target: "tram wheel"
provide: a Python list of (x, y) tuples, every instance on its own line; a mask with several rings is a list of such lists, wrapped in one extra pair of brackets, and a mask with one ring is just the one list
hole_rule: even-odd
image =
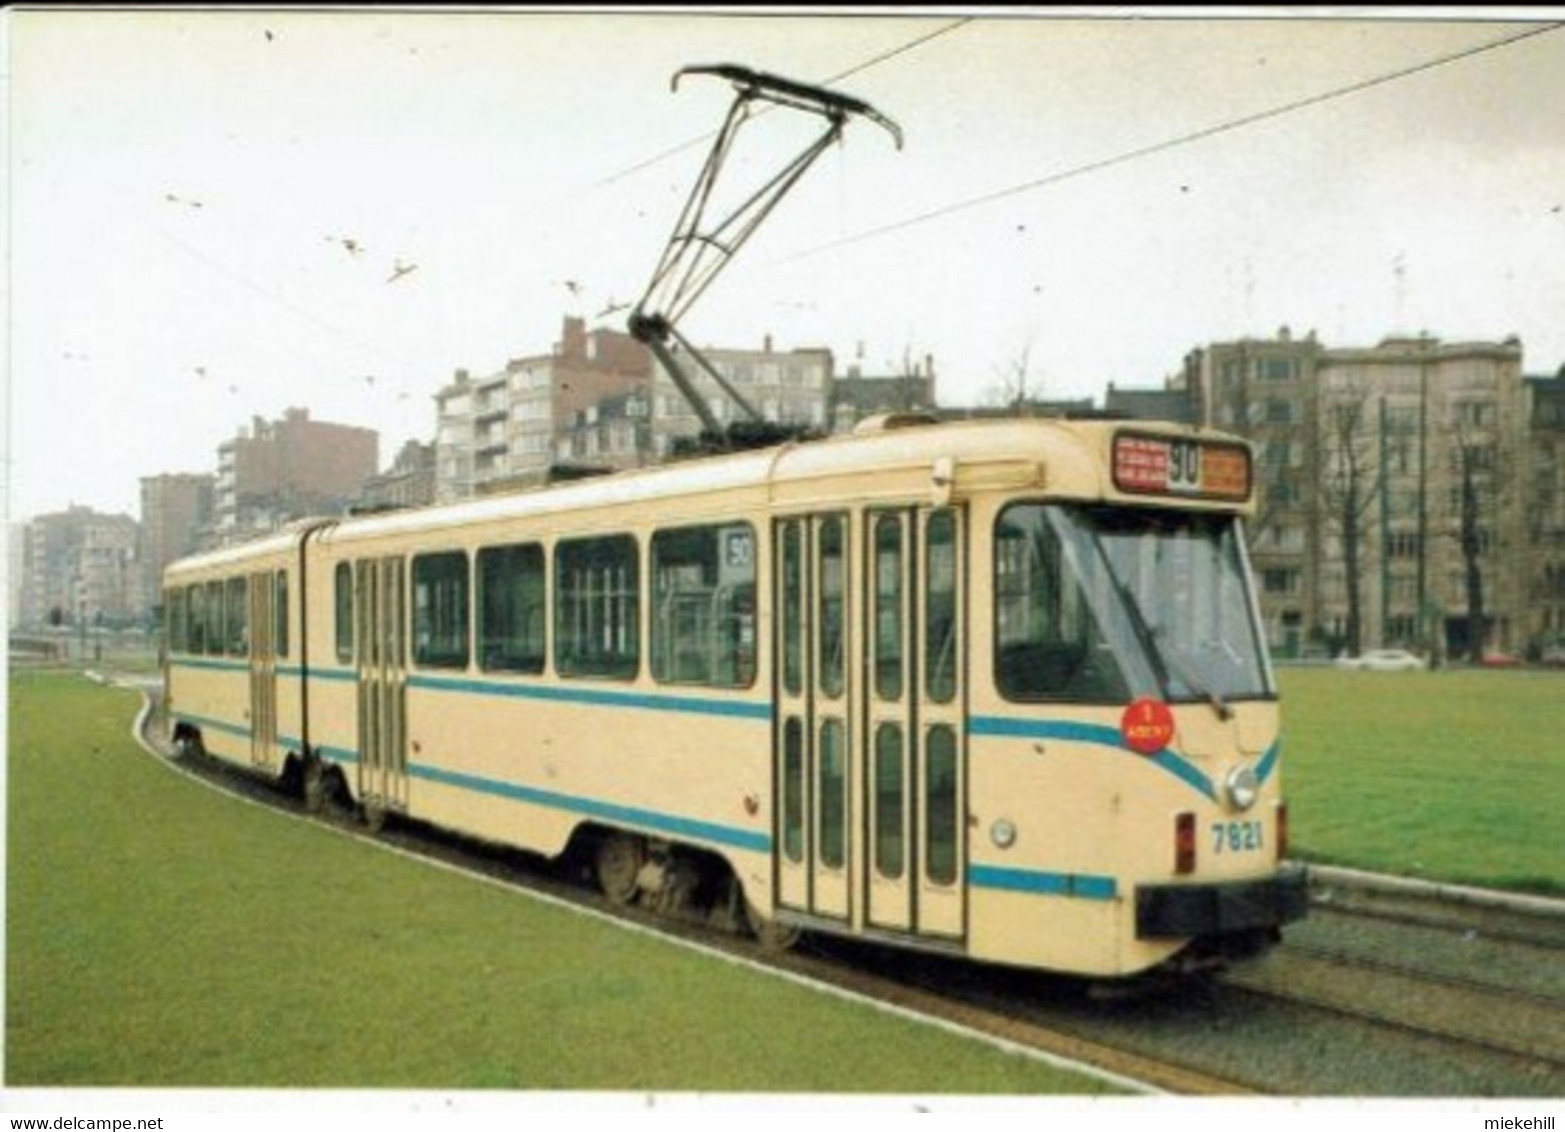
[(782, 952), (790, 950), (799, 942), (802, 932), (797, 926), (786, 924), (765, 915), (746, 897), (745, 912), (748, 926), (763, 951), (772, 952)]
[(378, 834), (385, 826), (388, 811), (382, 802), (366, 802), (363, 807), (362, 818), (364, 825), (371, 834)]
[(635, 898), (638, 888), (638, 878), (646, 857), (645, 843), (641, 838), (623, 833), (609, 833), (599, 843), (595, 854), (594, 867), (595, 875), (600, 888), (611, 903), (620, 906), (628, 905)]
[(328, 787), (325, 770), (322, 763), (317, 759), (309, 759), (304, 762), (301, 771), (300, 791), (305, 811), (310, 814), (319, 814), (325, 809), (328, 793)]

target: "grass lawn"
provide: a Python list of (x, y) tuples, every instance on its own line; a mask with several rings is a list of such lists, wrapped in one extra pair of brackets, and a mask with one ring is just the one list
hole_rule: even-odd
[(1284, 778), (1295, 855), (1310, 860), (1440, 880), (1565, 896), (1565, 839), (1560, 823), (1565, 807), (1565, 672), (1446, 670), (1400, 673), (1344, 672), (1326, 668), (1283, 668), (1279, 674), (1283, 698)]
[(139, 697), (68, 675), (21, 674), (10, 680), (5, 1073), (8, 1086), (285, 1087), (654, 1091), (1071, 1094), (1104, 1091), (1101, 1083), (934, 1029), (895, 1018), (407, 861), (214, 794), (169, 772), (140, 753), (128, 733)]
[[(9, 718), (5, 1072), (9, 1086), (383, 1087), (429, 1089), (1043, 1094), (1098, 1091), (1099, 1083), (755, 974), (406, 861), (221, 797), (168, 772), (140, 753), (127, 733), (139, 697), (64, 673), (13, 674)], [(1307, 860), (1565, 896), (1565, 863), (1557, 816), (1565, 810), (1565, 674), (1538, 672), (1345, 673), (1327, 669), (1283, 669), (1285, 777), (1296, 854)]]

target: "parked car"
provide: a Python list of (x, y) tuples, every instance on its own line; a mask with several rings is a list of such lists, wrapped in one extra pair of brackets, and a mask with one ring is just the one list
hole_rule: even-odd
[(1543, 665), (1551, 667), (1565, 667), (1565, 642), (1545, 646), (1541, 652), (1540, 661)]
[(1394, 649), (1380, 649), (1368, 651), (1357, 657), (1342, 655), (1333, 662), (1337, 668), (1356, 670), (1385, 671), (1398, 671), (1419, 670), (1427, 668), (1427, 662), (1422, 658), (1406, 650)]
[(1496, 652), (1487, 652), (1482, 657), (1480, 663), (1483, 667), (1496, 668), (1503, 668), (1518, 667), (1523, 663), (1518, 657), (1508, 654)]

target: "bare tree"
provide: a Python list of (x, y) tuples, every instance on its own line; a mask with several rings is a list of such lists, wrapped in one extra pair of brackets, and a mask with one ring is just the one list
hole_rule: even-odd
[(1472, 662), (1479, 663), (1489, 642), (1489, 619), (1487, 614), (1484, 557), (1500, 529), (1499, 500), (1494, 484), (1504, 456), (1494, 441), (1479, 434), (1470, 421), (1459, 416), (1455, 423), (1451, 454), (1453, 481), (1451, 493), (1448, 535), (1456, 540), (1461, 557), (1468, 626), (1466, 653)]
[(1469, 659), (1475, 663), (1481, 661), (1487, 633), (1484, 582), (1482, 565), (1483, 539), (1481, 489), (1476, 476), (1479, 448), (1463, 443), (1458, 450), (1458, 519), (1456, 535), (1463, 559), (1464, 588), (1467, 600), (1469, 631), (1468, 637)]
[(911, 344), (904, 347), (900, 367), (894, 370), (898, 379), (894, 396), (896, 409), (907, 411), (918, 409), (934, 409), (933, 398), (928, 395), (928, 375), (924, 372)]
[(1341, 541), (1348, 609), (1342, 645), (1349, 654), (1360, 654), (1363, 641), (1363, 590), (1364, 548), (1369, 541), (1367, 525), (1383, 471), (1373, 457), (1374, 439), (1369, 425), (1368, 396), (1363, 393), (1333, 402), (1325, 410), (1321, 467), (1320, 497), (1326, 528), (1335, 531)]
[(1019, 357), (1012, 360), (1007, 368), (1000, 372), (999, 384), (989, 387), (986, 397), (989, 403), (1008, 409), (1012, 414), (1019, 416), (1026, 415), (1031, 405), (1038, 401), (1031, 388), (1030, 362), (1031, 342), (1023, 348)]

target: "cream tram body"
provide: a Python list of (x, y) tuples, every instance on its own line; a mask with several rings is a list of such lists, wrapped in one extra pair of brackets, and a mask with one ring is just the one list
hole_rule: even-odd
[[(1248, 452), (1239, 441), (1167, 426), (1016, 420), (892, 428), (416, 511), (312, 525), (256, 545), (179, 564), (168, 572), (170, 610), (201, 586), (261, 586), (284, 576), (293, 656), (208, 658), (174, 647), (169, 672), (175, 731), (221, 756), (317, 782), (333, 776), (372, 815), (395, 813), (549, 855), (591, 844), (607, 885), (662, 898), (681, 883), (711, 895), (729, 884), (765, 921), (940, 950), (986, 961), (1104, 976), (1132, 975), (1198, 950), (1253, 950), (1303, 910), (1303, 876), (1285, 867), (1276, 699), (1254, 606), (1239, 520), (1251, 507)], [(244, 691), (270, 663), (278, 671), (279, 736), (259, 760)]]
[(166, 679), (171, 701), (177, 696), (179, 719), (173, 730), (176, 741), (199, 741), (211, 755), (278, 776), (291, 756), (302, 750), (305, 727), (305, 666), (302, 655), (303, 627), (296, 597), (302, 587), (301, 531), (291, 530), (252, 543), (173, 563), (164, 574), (164, 596), (168, 657)]

